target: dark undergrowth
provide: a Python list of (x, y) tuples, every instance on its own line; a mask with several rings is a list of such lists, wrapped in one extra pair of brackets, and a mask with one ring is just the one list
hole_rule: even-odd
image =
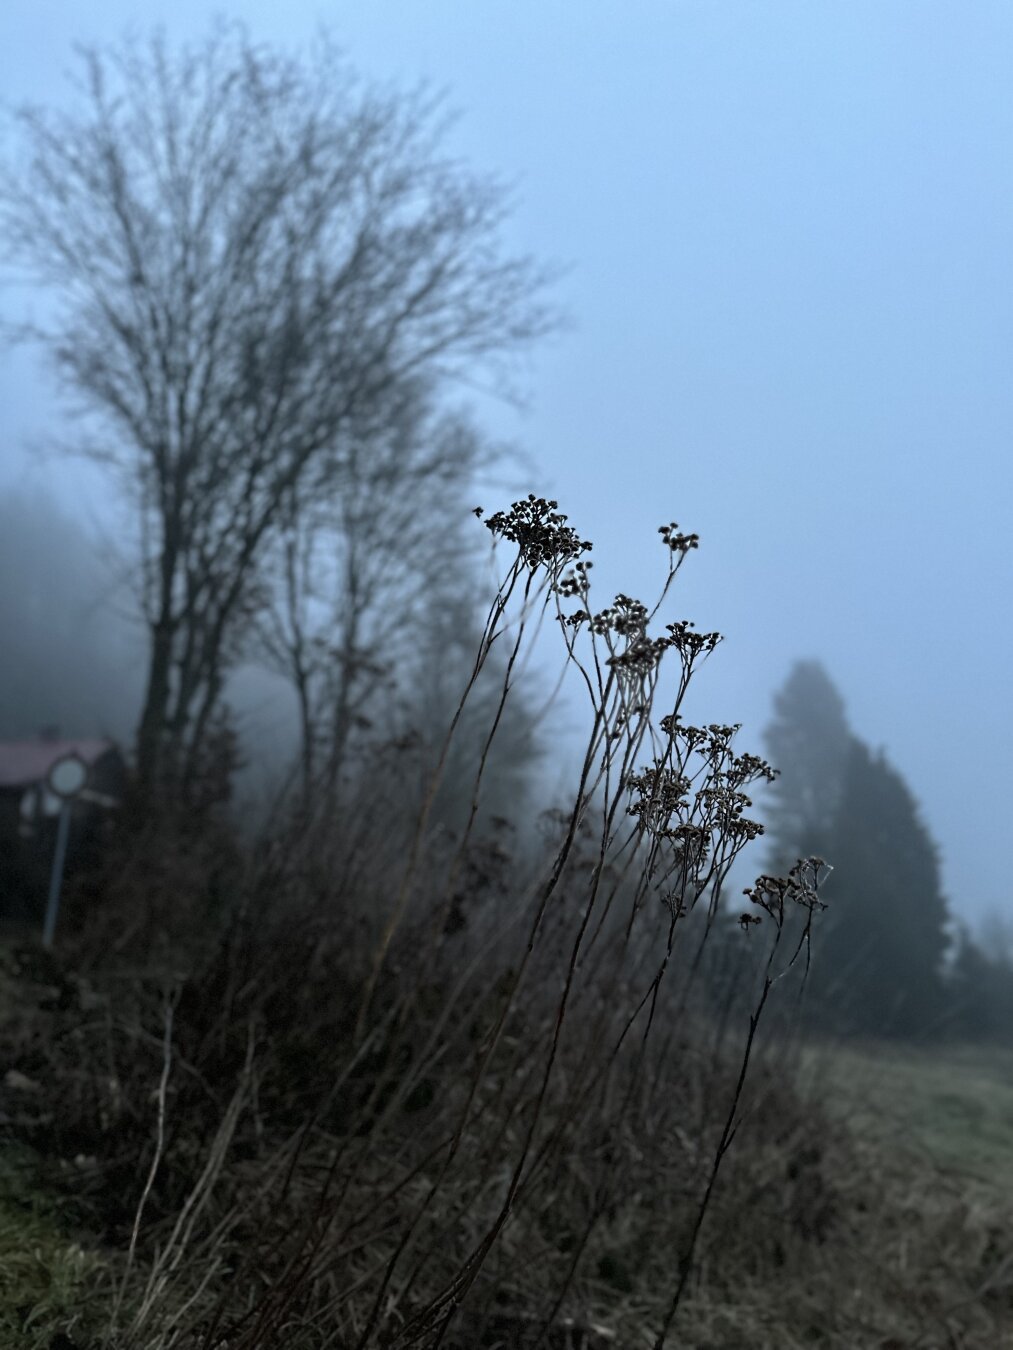
[[(123, 833), (78, 898), (77, 927), (56, 955), (9, 945), (2, 961), (5, 1144), (0, 1241), (16, 1251), (0, 1323), (11, 1344), (81, 1350), (256, 1350), (591, 1347), (996, 1347), (1013, 1336), (1013, 1296), (996, 1201), (941, 1181), (924, 1160), (870, 1139), (801, 1081), (794, 1032), (810, 936), (818, 942), (821, 860), (802, 860), (787, 878), (761, 877), (737, 907), (723, 898), (731, 865), (761, 829), (750, 817), (749, 785), (772, 771), (735, 747), (735, 726), (690, 727), (680, 714), (692, 676), (719, 639), (680, 622), (652, 630), (657, 613), (621, 594), (604, 609), (592, 608), (586, 547), (551, 503), (531, 498), (487, 522), (508, 559), (460, 706), (487, 677), (490, 650), (506, 651), (487, 734), (475, 751), (468, 806), (457, 829), (437, 828), (438, 799), (459, 718), (423, 764), (406, 743), (378, 743), (347, 795), (313, 814), (294, 813), (257, 845), (238, 843), (226, 826), (155, 816)], [(589, 707), (587, 744), (571, 801), (533, 826), (486, 818), (481, 808), (488, 756), (517, 667), (544, 616), (555, 620)], [(696, 537), (663, 529), (669, 587)]]

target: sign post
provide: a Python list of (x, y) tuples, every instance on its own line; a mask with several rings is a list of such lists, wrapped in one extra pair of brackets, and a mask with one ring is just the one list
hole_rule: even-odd
[(83, 790), (87, 779), (87, 766), (77, 754), (70, 754), (56, 761), (50, 768), (46, 781), (47, 789), (60, 799), (60, 807), (56, 842), (53, 859), (42, 940), (44, 949), (52, 948), (57, 921), (73, 799)]

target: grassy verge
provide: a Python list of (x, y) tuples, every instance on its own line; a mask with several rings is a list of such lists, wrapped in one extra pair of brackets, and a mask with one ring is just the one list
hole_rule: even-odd
[(20, 1347), (24, 1350), (48, 1350), (55, 1345), (65, 1350), (76, 1344), (85, 1345), (98, 1328), (99, 1310), (93, 1295), (103, 1264), (102, 1259), (79, 1240), (77, 1228), (58, 1192), (40, 1178), (41, 1159), (24, 1145), (0, 1144), (0, 1346)]
[[(721, 1211), (739, 1216), (723, 1235), (715, 1231), (693, 1285), (677, 1344), (697, 1350), (790, 1350), (811, 1345), (847, 1350), (995, 1350), (1013, 1345), (1013, 1243), (1008, 1222), (1013, 1184), (1013, 1054), (977, 1048), (920, 1050), (902, 1046), (852, 1045), (809, 1052), (800, 1069), (802, 1100), (812, 1103), (812, 1147), (807, 1153), (797, 1120), (779, 1152), (792, 1166), (778, 1171), (779, 1145), (741, 1151)], [(0, 1346), (69, 1350), (99, 1345), (109, 1316), (110, 1265), (80, 1227), (84, 1217), (71, 1198), (78, 1189), (68, 1168), (10, 1139), (0, 1147)], [(635, 1326), (635, 1306), (647, 1293), (633, 1272), (620, 1289), (613, 1278), (597, 1281), (594, 1300), (603, 1324)], [(820, 1212), (827, 1216), (819, 1232), (800, 1230), (799, 1225)], [(665, 1271), (656, 1249), (644, 1262), (657, 1279)], [(630, 1348), (651, 1346), (653, 1329), (647, 1325)], [(643, 1251), (651, 1252), (651, 1233), (642, 1234)]]
[[(218, 865), (224, 830), (170, 813), (120, 837), (89, 884), (98, 900), (88, 927), (56, 954), (13, 950), (0, 972), (0, 1047), (7, 1058), (12, 1138), (39, 1148), (58, 1194), (78, 1199), (109, 1260), (80, 1255), (60, 1206), (30, 1200), (31, 1177), (15, 1182), (9, 1326), (50, 1350), (84, 1347), (84, 1309), (95, 1308), (115, 1350), (654, 1350), (992, 1350), (1013, 1342), (1008, 1193), (998, 1179), (1008, 1117), (999, 1072), (968, 1052), (952, 1069), (901, 1051), (843, 1051), (798, 1065), (779, 1057), (767, 1017), (821, 909), (819, 859), (800, 860), (786, 878), (758, 877), (742, 922), (716, 908), (736, 856), (759, 833), (745, 788), (773, 771), (733, 746), (736, 726), (691, 727), (678, 712), (696, 666), (720, 640), (683, 622), (648, 638), (649, 608), (623, 594), (596, 612), (580, 541), (551, 503), (531, 497), (486, 522), (518, 551), (490, 608), (473, 673), (434, 760), (416, 779), (396, 742), (377, 744), (378, 766), (330, 800), (328, 812), (282, 820), (269, 849), (236, 850), (227, 891)], [(591, 700), (587, 748), (571, 805), (542, 816), (536, 834), (478, 812), (492, 733), (481, 743), (459, 831), (437, 828), (437, 807), (459, 718), (483, 669), (493, 680), (496, 730), (526, 634), (533, 641), (543, 614), (560, 620), (567, 652)], [(650, 721), (662, 658), (677, 667), (674, 711)], [(696, 537), (660, 530), (670, 556), (663, 595)], [(502, 677), (487, 662), (497, 639), (511, 646)]]

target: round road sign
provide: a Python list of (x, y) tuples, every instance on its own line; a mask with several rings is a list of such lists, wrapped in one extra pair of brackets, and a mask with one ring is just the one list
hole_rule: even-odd
[(74, 798), (85, 786), (88, 772), (86, 764), (78, 755), (72, 753), (56, 761), (51, 767), (47, 776), (47, 786), (51, 792), (64, 799)]

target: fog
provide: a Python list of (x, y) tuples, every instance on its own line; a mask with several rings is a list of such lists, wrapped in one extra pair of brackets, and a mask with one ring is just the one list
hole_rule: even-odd
[(0, 17), (0, 460), (0, 1341), (63, 1350), (247, 1349), (699, 1348), (1013, 1346), (1013, 905), (1007, 877), (1010, 430), (1013, 9), (1006, 4), (693, 0), (288, 4), (244, 0), (216, 20), (198, 2), (5, 3)]
[[(955, 910), (973, 916), (1010, 904), (1003, 839), (1010, 754), (1007, 526), (1013, 398), (1008, 372), (1013, 298), (1010, 245), (1013, 13), (1007, 4), (794, 3), (579, 6), (568, 3), (291, 5), (243, 4), (254, 37), (304, 43), (324, 19), (359, 71), (401, 86), (431, 81), (460, 113), (449, 140), (461, 157), (515, 184), (515, 210), (504, 228), (508, 245), (564, 267), (555, 293), (573, 322), (533, 352), (512, 405), (482, 389), (461, 390), (486, 428), (521, 445), (535, 467), (531, 488), (559, 497), (615, 589), (650, 598), (659, 567), (656, 527), (671, 518), (701, 535), (701, 547), (679, 577), (674, 609), (727, 636), (698, 683), (705, 715), (744, 723), (743, 743), (758, 747), (774, 693), (797, 657), (820, 660), (842, 693), (854, 732), (887, 753), (909, 784), (942, 851), (945, 889)], [(109, 586), (84, 540), (116, 529), (102, 476), (39, 448), (74, 431), (47, 375), (31, 353), (4, 348), (0, 371), (0, 488), (22, 494), (24, 531), (4, 530), (4, 664), (33, 721), (82, 721), (128, 735), (124, 707), (141, 677), (129, 650), (128, 621), (102, 605)], [(74, 40), (114, 40), (137, 15), (134, 5), (8, 2), (0, 15), (4, 94), (10, 102), (62, 100)], [(175, 38), (203, 30), (205, 5), (154, 0), (144, 12)], [(68, 520), (55, 547), (28, 524), (44, 492)], [(57, 597), (80, 596), (80, 613), (30, 610), (31, 588), (43, 579)], [(3, 302), (9, 318), (43, 302), (7, 287)], [(64, 638), (75, 673), (72, 687), (58, 680)], [(29, 612), (38, 647), (20, 651)]]

